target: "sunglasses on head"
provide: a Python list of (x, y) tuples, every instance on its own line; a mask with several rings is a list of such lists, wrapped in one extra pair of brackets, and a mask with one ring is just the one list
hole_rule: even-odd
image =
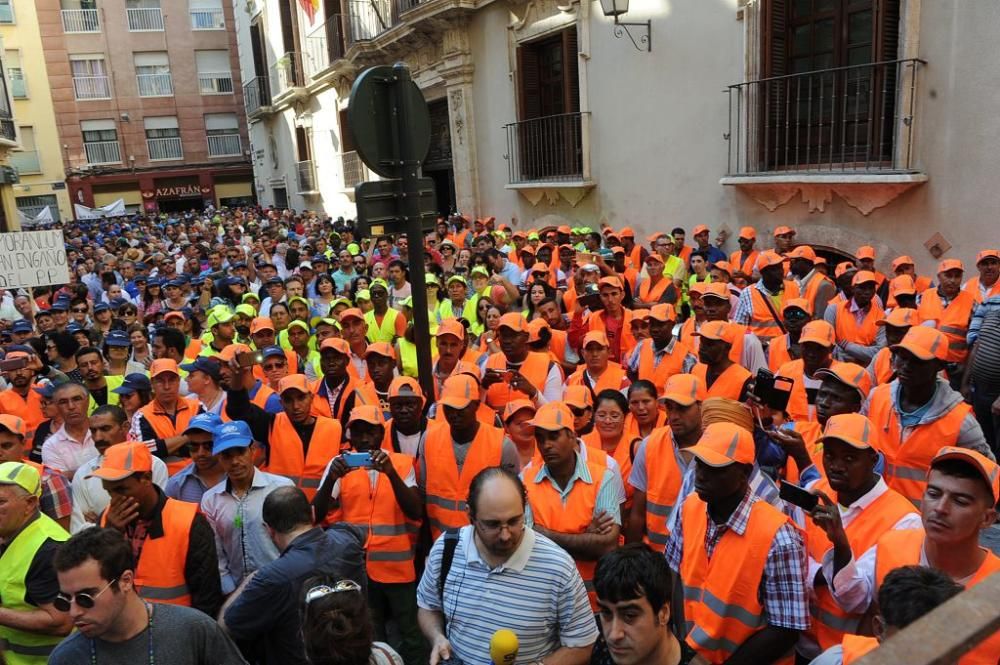
[(53, 605), (58, 611), (67, 612), (70, 610), (72, 602), (75, 602), (80, 608), (89, 609), (95, 606), (96, 599), (114, 584), (119, 578), (115, 578), (99, 591), (93, 594), (86, 592), (79, 592), (72, 595), (61, 592), (53, 599)]
[(307, 605), (329, 594), (344, 592), (361, 592), (361, 587), (357, 582), (348, 579), (339, 581), (332, 587), (325, 585), (316, 586), (307, 591), (305, 597), (305, 601)]

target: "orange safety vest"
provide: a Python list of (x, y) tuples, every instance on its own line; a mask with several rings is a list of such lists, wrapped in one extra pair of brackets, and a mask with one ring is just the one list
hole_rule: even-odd
[(274, 390), (267, 386), (266, 382), (262, 382), (257, 392), (251, 400), (252, 403), (263, 409), (265, 409), (267, 402), (272, 395), (276, 394)]
[(651, 283), (651, 279), (648, 278), (639, 285), (638, 294), (640, 302), (647, 302), (660, 303), (663, 295), (667, 288), (673, 284), (673, 280), (667, 277), (662, 277), (654, 287)]
[(599, 451), (612, 458), (617, 462), (624, 485), (626, 500), (622, 508), (622, 514), (626, 515), (630, 513), (634, 492), (634, 488), (627, 481), (631, 473), (632, 465), (632, 459), (641, 439), (637, 436), (631, 436), (625, 428), (613, 452), (609, 453), (604, 450), (600, 436), (595, 427), (590, 433), (583, 436), (582, 440), (587, 447), (593, 450)]
[(683, 323), (679, 336), (679, 339), (687, 344), (692, 353), (697, 356), (699, 348), (700, 338), (694, 334), (698, 329), (698, 323), (693, 315)]
[(300, 438), (286, 413), (275, 414), (269, 434), (268, 461), (262, 468), (269, 472), (285, 476), (303, 491), (311, 502), (314, 498), (327, 465), (331, 459), (341, 452), (342, 428), (339, 421), (323, 417), (317, 417), (311, 441), (306, 452), (305, 443)]
[(707, 387), (707, 397), (725, 397), (739, 402), (745, 383), (751, 376), (750, 372), (738, 364), (733, 364), (717, 377), (710, 386), (707, 381), (707, 366), (703, 363), (697, 363), (691, 373), (702, 381)]
[[(821, 286), (827, 282), (831, 283), (833, 282), (821, 273), (813, 271), (812, 275), (805, 284), (800, 286), (801, 297), (805, 299), (815, 313), (815, 301), (817, 293)], [(821, 318), (823, 313), (818, 313)]]
[[(708, 516), (706, 503), (693, 493), (685, 501), (682, 508), (683, 551), (679, 574), (683, 585), (684, 616), (689, 628), (686, 642), (711, 664), (724, 663), (747, 640), (768, 626), (768, 618), (758, 593), (768, 553), (776, 533), (790, 519), (765, 501), (757, 501), (752, 505), (748, 524), (742, 537), (728, 528), (718, 541), (710, 559), (705, 551), (705, 538)], [(792, 664), (793, 659), (789, 656), (775, 662)]]
[[(135, 583), (140, 597), (153, 602), (191, 607), (192, 600), (185, 576), (185, 567), (189, 549), (190, 534), (194, 520), (199, 511), (198, 504), (166, 498), (161, 514), (164, 536), (153, 539), (147, 534), (144, 540), (135, 573)], [(106, 509), (101, 518), (101, 527), (106, 526), (107, 514)]]
[(771, 339), (767, 350), (768, 358), (768, 367), (772, 373), (778, 373), (780, 367), (793, 360), (789, 351), (790, 345), (790, 337), (787, 333)]
[(442, 427), (433, 432), (429, 432), (425, 442), (425, 464), (427, 476), (425, 482), (427, 516), (433, 539), (437, 539), (443, 531), (468, 525), (467, 498), (471, 480), (484, 468), (500, 465), (502, 454), (503, 430), (481, 422), (478, 431), (468, 451), (460, 474), (454, 454), (450, 427)]
[(852, 300), (846, 300), (836, 305), (835, 318), (835, 334), (837, 342), (848, 342), (870, 347), (875, 344), (878, 329), (877, 322), (884, 317), (884, 310), (874, 298), (860, 326), (858, 325), (854, 314), (849, 311)]
[(185, 359), (195, 359), (200, 355), (204, 347), (204, 346), (201, 340), (197, 338), (192, 338), (185, 349), (184, 356)]
[[(369, 473), (362, 469), (356, 469), (340, 478), (340, 496), (339, 507), (331, 518), (331, 522), (345, 522), (365, 531), (367, 570), (369, 578), (383, 584), (413, 583), (416, 579), (414, 563), (414, 544), (419, 525), (408, 520), (396, 500), (391, 483), (385, 474), (377, 474), (374, 490), (371, 485)], [(413, 471), (413, 459), (405, 454), (388, 452), (391, 462), (399, 477), (404, 479)]]
[(677, 464), (672, 432), (668, 425), (654, 430), (646, 440), (645, 454), (647, 483), (646, 494), (646, 532), (645, 541), (660, 551), (664, 548), (669, 534), (666, 523), (674, 509), (683, 480), (684, 470)]
[(682, 373), (684, 360), (690, 352), (688, 345), (677, 338), (673, 342), (674, 346), (672, 352), (661, 357), (658, 365), (655, 365), (654, 345), (652, 339), (640, 341), (638, 372), (639, 380), (650, 380), (656, 388), (658, 395), (662, 393), (669, 378), (674, 375)]
[[(552, 362), (548, 354), (541, 352), (529, 352), (519, 370), (522, 375), (540, 392), (545, 388), (546, 381)], [(502, 381), (493, 384), (486, 390), (485, 403), (495, 410), (500, 411), (511, 401), (518, 399), (530, 399), (527, 394), (512, 388), (508, 383)], [(486, 369), (506, 370), (508, 361), (503, 352), (489, 354), (485, 365)]]
[[(875, 566), (876, 582), (875, 592), (880, 587), (886, 575), (893, 569), (909, 565), (916, 565), (920, 563), (925, 535), (924, 529), (891, 530), (880, 538), (877, 545)], [(996, 632), (958, 660), (958, 665), (996, 665), (1000, 648), (1000, 632)], [(1000, 572), (1000, 557), (986, 550), (986, 557), (978, 570), (973, 575), (965, 588), (973, 587), (984, 581), (995, 573)]]
[(843, 665), (851, 665), (859, 660), (865, 655), (879, 647), (880, 643), (876, 638), (857, 635), (846, 634), (841, 642), (842, 648), (842, 661)]
[[(156, 399), (138, 410), (153, 429), (157, 438), (164, 439), (181, 435), (185, 432), (191, 419), (197, 415), (201, 405), (195, 397), (178, 397), (176, 408), (173, 418), (163, 411)], [(170, 476), (172, 476), (187, 466), (192, 460), (188, 457), (182, 457), (175, 455), (168, 455), (163, 461), (165, 462)]]
[(892, 353), (890, 348), (886, 347), (878, 351), (872, 361), (872, 371), (869, 371), (873, 386), (877, 386), (890, 382), (894, 377), (894, 370), (892, 367)]
[(745, 340), (749, 330), (747, 326), (730, 322), (730, 327), (739, 331), (732, 344), (728, 356), (733, 363), (742, 365), (742, 356), (745, 344)]
[(626, 255), (626, 265), (638, 270), (642, 265), (642, 259), (641, 257), (642, 247), (636, 243), (631, 252)]
[(896, 384), (890, 383), (879, 386), (873, 390), (869, 399), (869, 418), (875, 426), (880, 438), (879, 450), (886, 457), (885, 478), (887, 484), (919, 507), (926, 487), (926, 480), (932, 459), (942, 447), (955, 445), (964, 419), (971, 413), (971, 406), (965, 403), (958, 403), (948, 414), (933, 422), (902, 430), (891, 396)]
[(331, 418), (342, 422), (346, 415), (346, 406), (349, 398), (364, 382), (349, 373), (348, 381), (340, 392), (338, 397), (335, 401), (336, 413), (332, 411), (328, 395), (320, 395), (319, 392), (325, 380), (322, 376), (313, 383), (312, 388), (314, 394), (310, 414), (317, 417)]
[(753, 274), (758, 259), (761, 253), (757, 250), (752, 250), (745, 260), (742, 259), (742, 251), (739, 250), (732, 253), (729, 258), (729, 262), (734, 272), (742, 272), (749, 276)]
[[(915, 512), (912, 505), (907, 499), (890, 488), (870, 504), (844, 528), (853, 554), (857, 558), (876, 544), (881, 536), (890, 531), (906, 515)], [(813, 620), (809, 630), (823, 651), (841, 642), (845, 635), (858, 633), (865, 613), (851, 614), (844, 612), (833, 598), (827, 584), (815, 586), (816, 603), (810, 607)], [(806, 544), (809, 555), (817, 562), (822, 561), (824, 554), (833, 547), (825, 532), (811, 520), (806, 520)], [(822, 478), (812, 487), (831, 497), (835, 495), (828, 482)]]
[(568, 342), (568, 331), (552, 329), (550, 327), (551, 338), (549, 346), (550, 357), (557, 363), (566, 363), (566, 350)]
[[(458, 374), (467, 373), (479, 377), (481, 373), (477, 365), (462, 359), (459, 359), (451, 373), (445, 379)], [(437, 377), (437, 369), (438, 365), (436, 362), (432, 368), (434, 391), (434, 401), (440, 400), (440, 393), (443, 387), (443, 381), (439, 381)]]
[(11, 386), (0, 392), (0, 413), (8, 414), (21, 418), (24, 422), (25, 432), (25, 448), (30, 449), (35, 430), (45, 418), (41, 406), (41, 396), (31, 386), (28, 390), (27, 397), (23, 398)]
[[(752, 286), (748, 287), (751, 292), (751, 321), (749, 325), (749, 330), (759, 337), (762, 341), (781, 335), (781, 327), (765, 300), (766, 296), (756, 287)], [(788, 300), (799, 298), (799, 289), (797, 283), (789, 280), (785, 280), (779, 303), (775, 305), (772, 298), (771, 305), (779, 316)]]
[[(629, 309), (623, 309), (623, 316), (622, 327), (620, 331), (621, 338), (619, 348), (621, 357), (625, 357), (628, 352), (635, 347), (637, 343), (631, 331), (631, 322), (634, 316), (633, 311)], [(606, 333), (605, 320), (606, 312), (600, 311), (590, 315), (588, 322), (590, 331), (598, 330)]]
[[(523, 469), (522, 477), (526, 490), (528, 503), (535, 523), (553, 531), (569, 534), (584, 534), (593, 519), (598, 494), (606, 468), (588, 457), (586, 463), (591, 479), (589, 483), (578, 480), (574, 482), (568, 496), (563, 500), (560, 492), (551, 480), (535, 481), (540, 468), (532, 461)], [(585, 586), (594, 613), (598, 610), (593, 582), (597, 561), (574, 559)]]
[[(976, 276), (967, 281), (962, 289), (971, 294), (976, 304), (980, 304), (983, 300), (983, 298), (980, 287), (980, 278)], [(1000, 295), (1000, 278), (988, 289), (987, 298)], [(919, 286), (917, 291), (920, 292)]]
[[(798, 359), (789, 362), (781, 366), (776, 374), (794, 380), (786, 412), (792, 420), (799, 422), (818, 420), (815, 412), (810, 413), (807, 393), (805, 387), (804, 360)], [(842, 363), (832, 361), (830, 367), (834, 368)]]
[(566, 385), (587, 385), (595, 396), (605, 389), (621, 390), (623, 382), (626, 377), (626, 370), (619, 364), (609, 360), (606, 371), (597, 379), (596, 383), (588, 383), (589, 379), (585, 380), (586, 365), (583, 365), (566, 380)]
[(936, 289), (927, 291), (922, 295), (918, 310), (918, 316), (921, 321), (935, 320), (937, 329), (948, 338), (948, 352), (946, 362), (957, 363), (964, 362), (968, 354), (968, 348), (966, 337), (973, 310), (976, 304), (972, 294), (967, 291), (961, 291), (946, 307), (942, 306), (941, 298)]

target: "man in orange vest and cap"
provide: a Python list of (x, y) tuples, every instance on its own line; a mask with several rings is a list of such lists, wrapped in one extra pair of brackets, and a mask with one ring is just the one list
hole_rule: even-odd
[(489, 355), (485, 361), (481, 387), (486, 391), (485, 398), (487, 404), (500, 413), (508, 402), (517, 399), (529, 399), (540, 405), (549, 401), (558, 400), (561, 394), (563, 379), (562, 370), (547, 353), (532, 351), (528, 345), (529, 335), (527, 320), (521, 313), (510, 312), (501, 316), (496, 332), (501, 351)]
[(737, 327), (722, 321), (711, 321), (702, 325), (700, 330), (695, 335), (700, 339), (698, 352), (699, 362), (690, 372), (705, 385), (708, 397), (724, 397), (740, 402), (745, 401), (752, 376), (748, 370), (730, 359), (730, 350), (741, 331)]
[(756, 450), (751, 432), (733, 423), (719, 422), (708, 425), (698, 443), (687, 450), (695, 459), (695, 493), (686, 498), (664, 548), (668, 565), (679, 574), (684, 596), (684, 621), (677, 624), (690, 627), (685, 640), (707, 663), (793, 663), (791, 652), (802, 631), (809, 627), (806, 556), (802, 534), (782, 512), (754, 494), (749, 485)]
[(320, 344), (320, 364), (323, 376), (312, 384), (311, 389), (313, 396), (311, 407), (313, 415), (342, 420), (354, 406), (356, 398), (355, 391), (361, 385), (363, 380), (354, 369), (352, 358), (354, 351), (347, 341), (341, 338), (330, 337)]
[(673, 305), (661, 304), (650, 309), (646, 317), (649, 324), (650, 338), (641, 341), (628, 357), (627, 368), (629, 377), (633, 380), (645, 379), (651, 381), (661, 393), (670, 376), (690, 371), (697, 361), (687, 344), (674, 337), (673, 328), (676, 318), (676, 313)]
[(799, 245), (787, 255), (791, 258), (790, 271), (798, 285), (800, 296), (809, 303), (811, 312), (822, 313), (826, 311), (827, 304), (836, 294), (836, 287), (831, 280), (815, 269), (818, 257), (812, 247), (808, 245)]
[(755, 249), (756, 235), (756, 230), (750, 226), (745, 226), (740, 228), (739, 234), (737, 240), (740, 250), (731, 254), (728, 261), (735, 272), (741, 272), (748, 276), (753, 275), (760, 252)]
[(886, 346), (880, 349), (873, 358), (867, 369), (873, 385), (880, 385), (888, 382), (895, 378), (895, 371), (892, 366), (892, 354), (891, 347), (900, 343), (911, 327), (919, 323), (916, 309), (897, 307), (876, 323), (883, 328)]
[(101, 525), (116, 528), (130, 544), (136, 565), (135, 578), (139, 595), (150, 601), (194, 607), (213, 617), (217, 615), (223, 600), (214, 534), (208, 521), (199, 511), (197, 504), (170, 499), (152, 480), (152, 457), (147, 446), (139, 441), (112, 445), (105, 453), (102, 464), (89, 475), (100, 479), (111, 500), (100, 521)]
[(151, 451), (165, 462), (171, 475), (177, 473), (191, 462), (187, 447), (187, 437), (184, 433), (190, 420), (204, 410), (196, 397), (182, 397), (179, 393), (181, 380), (179, 367), (173, 359), (161, 358), (153, 361), (150, 367), (150, 376), (153, 389), (153, 400), (138, 411), (133, 420), (129, 435), (130, 440), (143, 442), (150, 447)]
[(803, 356), (799, 359), (790, 361), (779, 368), (776, 374), (793, 380), (790, 397), (785, 410), (789, 417), (798, 421), (817, 421), (816, 399), (822, 379), (817, 373), (830, 367), (833, 362), (831, 353), (834, 346), (834, 331), (828, 322), (819, 320), (807, 323), (802, 330), (799, 340)]
[(620, 278), (616, 276), (610, 276), (599, 279), (599, 292), (603, 309), (588, 313), (584, 318), (584, 312), (580, 309), (574, 314), (569, 332), (569, 343), (576, 349), (582, 349), (584, 335), (590, 331), (599, 331), (605, 334), (609, 342), (610, 358), (615, 362), (620, 362), (637, 343), (631, 333), (632, 310), (623, 307), (624, 287)]
[[(973, 450), (945, 446), (932, 459), (926, 480), (921, 509), (922, 528), (889, 531), (878, 540), (873, 548), (860, 557), (825, 557), (824, 576), (831, 581), (830, 589), (836, 601), (844, 612), (863, 612), (869, 608), (890, 571), (899, 567), (924, 564), (940, 570), (968, 588), (981, 582), (1000, 571), (1000, 558), (979, 545), (981, 533), (992, 526), (997, 518), (997, 505), (1000, 500), (1000, 469), (994, 461)], [(1000, 652), (1000, 633), (995, 633), (958, 660), (958, 665), (994, 665)], [(824, 509), (830, 522), (837, 518), (835, 505)]]
[(834, 352), (835, 359), (843, 361), (867, 365), (879, 350), (877, 322), (885, 315), (880, 302), (875, 297), (877, 283), (875, 273), (863, 270), (856, 273), (851, 280), (852, 292), (850, 299), (828, 306), (823, 317), (835, 330), (837, 346)]
[(934, 326), (947, 337), (946, 369), (954, 387), (959, 387), (968, 354), (968, 347), (966, 338), (975, 303), (975, 299), (972, 293), (961, 289), (964, 267), (961, 261), (954, 259), (948, 259), (941, 262), (938, 267), (938, 288), (929, 289), (923, 293), (918, 308), (918, 314), (922, 325)]
[(607, 338), (603, 332), (597, 331), (590, 331), (584, 337), (581, 350), (581, 355), (584, 362), (577, 371), (566, 380), (566, 386), (583, 385), (591, 389), (595, 396), (605, 389), (625, 391), (631, 383), (623, 367), (617, 363), (610, 360), (610, 346)]
[(439, 323), (435, 338), (438, 352), (438, 356), (432, 367), (435, 388), (434, 401), (439, 399), (445, 380), (451, 376), (457, 374), (466, 373), (480, 375), (479, 366), (463, 360), (468, 350), (468, 334), (462, 322), (455, 318), (446, 318)]
[(761, 279), (741, 292), (735, 312), (732, 318), (733, 322), (747, 326), (765, 344), (771, 339), (783, 333), (780, 313), (787, 301), (799, 297), (798, 285), (794, 281), (784, 280), (785, 270), (782, 256), (772, 251), (764, 251), (758, 259), (757, 266)]
[(891, 265), (894, 276), (909, 276), (913, 281), (915, 290), (921, 294), (931, 286), (931, 279), (925, 276), (918, 276), (915, 267), (914, 259), (907, 255), (902, 255), (893, 260)]
[(727, 285), (720, 282), (713, 282), (701, 286), (701, 303), (706, 321), (727, 322), (733, 332), (733, 341), (729, 356), (732, 361), (739, 364), (754, 375), (760, 368), (768, 366), (761, 339), (755, 334), (747, 326), (730, 321), (732, 302), (731, 294)]
[(976, 267), (979, 272), (978, 277), (973, 277), (963, 285), (963, 290), (969, 291), (977, 304), (1000, 294), (1000, 249), (985, 249), (978, 253), (976, 259)]

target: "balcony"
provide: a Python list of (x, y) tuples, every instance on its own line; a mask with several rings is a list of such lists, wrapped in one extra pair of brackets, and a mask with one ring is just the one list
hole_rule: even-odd
[(261, 76), (257, 76), (246, 82), (243, 86), (245, 106), (246, 112), (248, 116), (252, 116), (270, 111), (271, 101), (271, 96), (268, 78)]
[(317, 192), (315, 168), (312, 160), (297, 162), (297, 182), (299, 194), (311, 194)]
[(107, 75), (100, 75), (96, 76), (74, 76), (73, 81), (75, 97), (77, 101), (87, 100), (110, 99), (111, 97), (109, 79)]
[(349, 151), (341, 154), (344, 177), (344, 188), (353, 192), (355, 186), (370, 179), (370, 174), (368, 168), (361, 159), (356, 151)]
[(209, 157), (219, 157), (242, 156), (242, 151), (241, 139), (238, 133), (229, 134), (208, 135), (207, 140)]
[(0, 112), (4, 114), (0, 118), (0, 139), (6, 140), (14, 144), (17, 144), (17, 139), (15, 123), (8, 112)]
[(729, 128), (725, 135), (727, 143), (727, 174), (720, 183), (741, 187), (772, 211), (789, 200), (797, 191), (812, 194), (807, 202), (813, 211), (822, 211), (832, 191), (866, 214), (887, 203), (904, 191), (928, 179), (915, 168), (913, 144), (918, 74), (923, 61), (908, 59), (827, 69), (750, 81), (729, 86)]
[(583, 147), (584, 125), (589, 123), (589, 113), (568, 113), (525, 120), (506, 125), (509, 185), (542, 182), (577, 182), (585, 179), (586, 173)]
[(156, 97), (171, 96), (173, 93), (171, 73), (163, 74), (141, 74), (137, 75), (138, 92), (140, 97)]
[(9, 165), (15, 168), (19, 174), (25, 174), (40, 173), (41, 169), (39, 153), (36, 149), (31, 151), (23, 151), (11, 152), (9, 155)]
[(166, 137), (162, 138), (148, 138), (146, 139), (150, 161), (171, 160), (178, 160), (183, 159), (183, 154), (182, 145), (180, 137)]
[(270, 88), (273, 98), (277, 98), (289, 90), (298, 85), (298, 80), (296, 74), (295, 53), (289, 52), (279, 57), (277, 61), (271, 65), (270, 72)]
[(190, 12), (192, 30), (225, 30), (225, 17), (222, 9), (192, 9)]
[(88, 165), (116, 164), (121, 163), (121, 157), (119, 144), (117, 140), (110, 141), (85, 142), (84, 145)]
[(319, 74), (344, 57), (348, 41), (347, 24), (347, 18), (343, 15), (334, 15), (307, 35), (305, 41), (305, 48), (303, 56), (303, 66), (308, 79), (315, 79)]
[(154, 7), (150, 8), (126, 8), (127, 16), (128, 26), (129, 32), (159, 31), (163, 31), (164, 27), (162, 11), (160, 7)]
[(224, 94), (232, 94), (234, 90), (232, 76), (230, 72), (198, 72), (199, 89), (201, 94), (205, 95)]
[(8, 70), (8, 77), (12, 97), (16, 99), (23, 99), (27, 98), (27, 86), (21, 69), (16, 69), (12, 68)]
[(101, 31), (99, 13), (97, 9), (62, 9), (61, 14), (63, 29), (65, 33), (95, 33)]

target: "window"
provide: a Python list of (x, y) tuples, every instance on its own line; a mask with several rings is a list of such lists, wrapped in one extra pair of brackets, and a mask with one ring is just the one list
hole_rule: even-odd
[(20, 126), (19, 131), (20, 137), (19, 141), (21, 148), (10, 153), (9, 158), (9, 162), (20, 174), (41, 173), (39, 154), (36, 147), (33, 127), (27, 126)]
[(231, 71), (229, 52), (225, 50), (203, 50), (195, 52), (200, 94), (232, 94), (234, 89)]
[(190, 0), (189, 9), (190, 7), (191, 24), (193, 30), (221, 30), (225, 29), (225, 20), (221, 0)]
[(159, 0), (127, 0), (127, 6), (126, 11), (129, 31), (164, 31), (163, 17)]
[(240, 156), (242, 152), (241, 140), (239, 132), (239, 122), (235, 113), (219, 113), (217, 114), (206, 114), (205, 119), (205, 124), (208, 146), (209, 157)]
[(95, 0), (61, 0), (61, 15), (64, 33), (77, 33), (100, 32), (100, 19)]
[(14, 13), (12, 4), (12, 0), (0, 0), (0, 24), (15, 24)]
[(111, 119), (81, 121), (81, 127), (87, 163), (92, 165), (101, 164), (113, 164), (122, 162), (115, 121)]
[(27, 89), (21, 65), (20, 50), (7, 50), (5, 56), (7, 67), (8, 80), (13, 98), (18, 99), (27, 98)]
[(134, 59), (139, 97), (152, 97), (171, 96), (173, 92), (168, 56), (166, 52), (146, 52), (134, 54)]
[(147, 146), (150, 160), (178, 160), (183, 158), (183, 153), (177, 118), (170, 116), (163, 117), (148, 117), (144, 119), (144, 123)]
[(52, 217), (52, 221), (60, 221), (60, 214), (58, 206), (58, 199), (56, 195), (42, 195), (38, 196), (33, 196), (15, 197), (15, 203), (17, 208), (28, 220), (33, 220), (37, 217), (47, 208)]
[(287, 189), (284, 187), (273, 187), (272, 190), (273, 193), (274, 207), (280, 209), (284, 209), (288, 208), (288, 202)]
[(111, 98), (110, 83), (103, 55), (99, 54), (75, 54), (69, 56), (76, 100), (107, 99)]

